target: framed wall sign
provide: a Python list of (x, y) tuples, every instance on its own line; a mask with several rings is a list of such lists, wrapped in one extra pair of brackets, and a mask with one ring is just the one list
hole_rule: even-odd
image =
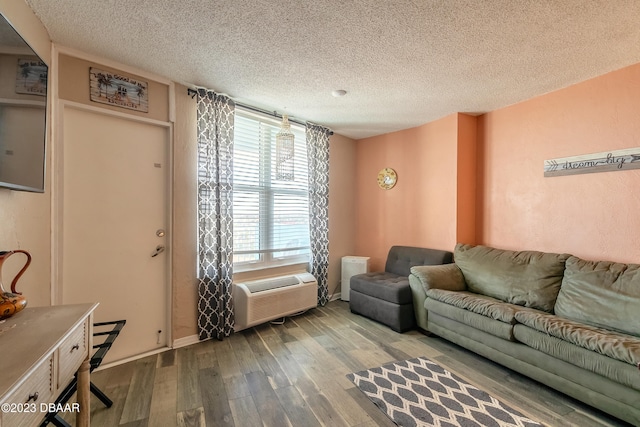
[(45, 96), (47, 89), (47, 80), (48, 68), (46, 64), (38, 59), (27, 59), (19, 58), (17, 64), (17, 70), (16, 77), (15, 92), (19, 94), (25, 94)]
[(125, 108), (143, 112), (148, 112), (148, 83), (116, 73), (106, 71), (91, 67), (90, 70), (90, 97), (91, 101)]

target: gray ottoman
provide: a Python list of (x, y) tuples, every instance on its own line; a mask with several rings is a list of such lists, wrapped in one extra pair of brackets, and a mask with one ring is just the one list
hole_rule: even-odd
[(452, 262), (452, 252), (423, 248), (400, 246), (394, 246), (390, 249), (387, 259), (384, 272), (376, 272), (357, 275), (351, 277), (350, 286), (350, 311), (368, 317), (388, 326), (395, 331), (401, 333), (415, 328), (415, 317), (412, 298), (412, 293), (408, 279), (411, 267), (419, 265), (438, 265)]

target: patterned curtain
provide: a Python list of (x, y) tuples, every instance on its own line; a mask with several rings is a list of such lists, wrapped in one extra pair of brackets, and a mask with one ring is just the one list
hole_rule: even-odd
[(323, 307), (329, 299), (328, 291), (329, 238), (328, 215), (329, 189), (329, 138), (331, 133), (329, 129), (313, 124), (307, 123), (306, 132), (309, 172), (309, 203), (311, 258), (311, 272), (316, 278), (318, 282), (318, 304)]
[(232, 192), (234, 107), (233, 101), (226, 97), (200, 88), (197, 92), (198, 172), (199, 265), (198, 306), (198, 327), (200, 340), (213, 338), (222, 339), (233, 333), (234, 321), (231, 289), (233, 269), (232, 210), (233, 202)]

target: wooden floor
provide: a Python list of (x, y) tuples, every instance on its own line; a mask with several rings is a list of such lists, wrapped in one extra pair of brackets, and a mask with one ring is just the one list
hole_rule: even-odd
[(286, 320), (284, 325), (264, 325), (238, 333), (222, 341), (209, 341), (170, 351), (93, 373), (92, 381), (113, 399), (114, 405), (109, 409), (104, 408), (96, 398), (92, 397), (92, 427), (223, 426), (249, 427), (254, 426), (331, 426), (396, 426), (345, 378), (345, 374), (378, 366), (388, 362), (423, 356), (427, 357), (492, 394), (497, 398), (549, 426), (623, 426), (627, 425), (550, 389), (435, 336), (428, 337), (416, 331), (398, 334), (384, 326), (350, 313), (347, 302), (333, 301), (326, 306)]

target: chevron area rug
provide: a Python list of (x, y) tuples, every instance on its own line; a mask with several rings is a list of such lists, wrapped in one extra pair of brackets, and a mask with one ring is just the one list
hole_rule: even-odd
[(491, 426), (516, 426), (529, 427), (543, 425), (528, 418), (452, 373), (426, 358), (422, 357), (388, 364), (375, 368), (346, 375), (360, 390), (394, 422), (401, 427), (417, 426), (468, 427)]

